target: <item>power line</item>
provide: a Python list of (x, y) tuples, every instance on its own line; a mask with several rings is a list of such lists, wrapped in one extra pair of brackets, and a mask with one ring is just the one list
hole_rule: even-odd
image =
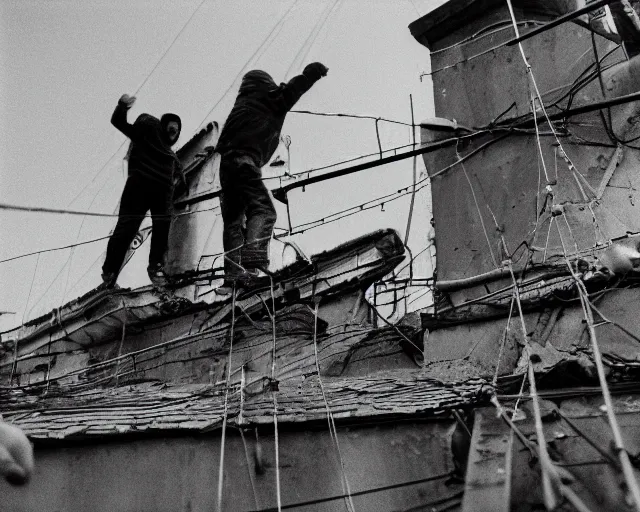
[(293, 8), (298, 2), (300, 0), (294, 0), (292, 3), (279, 20), (273, 27), (265, 39), (261, 43), (255, 51), (249, 58), (236, 76), (233, 81), (224, 92), (222, 95), (205, 116), (200, 125), (200, 127), (211, 114), (229, 92), (235, 85), (240, 77), (242, 76), (244, 71), (259, 53), (261, 49), (271, 37), (279, 26), (283, 24), (285, 19)]
[[(303, 44), (295, 55), (293, 60), (285, 73), (285, 80), (287, 80), (294, 65), (301, 63), (306, 56), (313, 45), (317, 36), (327, 20), (331, 12), (335, 7), (339, 0), (335, 0), (331, 8), (328, 2), (320, 18), (316, 22)], [(307, 45), (308, 47), (303, 57), (299, 59), (299, 58)]]
[(24, 211), (31, 212), (62, 214), (76, 215), (100, 217), (118, 217), (118, 214), (112, 214), (95, 212), (61, 209), (48, 208), (6, 204), (7, 203), (0, 203), (0, 210)]
[[(112, 235), (107, 235), (105, 236), (64, 246), (53, 248), (45, 249), (23, 254), (0, 260), (1, 263), (23, 258), (33, 255), (39, 254), (72, 248), (79, 246), (97, 242), (103, 240), (109, 239)], [(218, 210), (220, 206), (216, 206), (211, 208), (181, 213), (175, 215), (175, 217), (179, 217), (187, 215), (191, 215)], [(152, 215), (148, 215), (145, 217), (153, 217)], [(127, 215), (122, 217), (128, 217)]]
[(77, 246), (89, 244), (97, 242), (103, 240), (109, 239), (111, 235), (108, 235), (101, 237), (60, 247), (45, 249), (24, 254), (0, 260), (0, 263), (3, 263), (23, 258), (34, 255), (57, 251), (72, 248)]
[[(45, 213), (71, 215), (117, 218), (139, 217), (139, 215), (133, 214), (127, 214), (109, 213), (85, 211), (49, 208), (43, 207), (36, 207), (20, 205), (13, 205), (4, 203), (0, 203), (0, 210), (17, 211), (23, 211), (39, 213)], [(204, 210), (200, 210), (176, 214), (176, 216), (192, 215), (198, 213), (215, 210), (220, 207), (214, 207)], [(162, 214), (156, 215), (150, 214), (144, 215), (149, 218), (158, 217), (165, 217), (168, 215)]]
[[(364, 495), (420, 484), (452, 477), (453, 473), (445, 473), (442, 474), (406, 482), (377, 487), (360, 491), (351, 492), (351, 497)], [(311, 505), (329, 502), (330, 501), (341, 500), (349, 497), (345, 494), (301, 502), (294, 503), (282, 506), (282, 509), (296, 508)], [(251, 512), (276, 512), (277, 508), (266, 508), (268, 509), (255, 510)], [(457, 497), (459, 493), (454, 494), (451, 498)]]
[(289, 112), (294, 113), (312, 115), (318, 116), (335, 117), (340, 117), (362, 119), (367, 119), (387, 122), (411, 127), (412, 125), (409, 123), (404, 122), (386, 118), (368, 115), (351, 114), (341, 113), (331, 113), (319, 112), (304, 110), (292, 110)]
[[(201, 2), (184, 25), (156, 63), (152, 69), (135, 91), (133, 95), (136, 95), (146, 83), (173, 46), (179, 37), (183, 32), (206, 0), (202, 0)], [(127, 142), (126, 138), (109, 158), (105, 163), (96, 173), (92, 178), (76, 195), (67, 205), (68, 206), (74, 203), (97, 178), (116, 155), (117, 155)]]
[(170, 44), (159, 59), (143, 81), (138, 87), (133, 94), (135, 96), (142, 88), (146, 83), (151, 76), (155, 71), (173, 46), (177, 40), (187, 27), (195, 15), (200, 9), (206, 0), (202, 0), (186, 22), (174, 38)]

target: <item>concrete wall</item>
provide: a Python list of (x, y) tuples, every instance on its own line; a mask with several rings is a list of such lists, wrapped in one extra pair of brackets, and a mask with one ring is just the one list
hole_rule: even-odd
[[(617, 145), (607, 134), (598, 111), (569, 118), (564, 135), (559, 126), (561, 149), (545, 123), (540, 123), (541, 139), (539, 148), (535, 133), (517, 133), (495, 143), (496, 133), (425, 155), (425, 164), (432, 178), (433, 210), (438, 249), (437, 264), (439, 280), (463, 279), (485, 273), (495, 268), (525, 241), (531, 249), (533, 261), (537, 263), (562, 258), (564, 253), (585, 253), (617, 237), (640, 230), (637, 166), (639, 157), (636, 149)], [(436, 115), (457, 120), (463, 127), (482, 127), (499, 118), (500, 122), (530, 113), (531, 107), (529, 76), (517, 45), (503, 46), (514, 35), (505, 3), (469, 19), (433, 44), (431, 57)], [(581, 88), (577, 86), (571, 105), (569, 92), (581, 75), (593, 70), (595, 60), (591, 31), (575, 23), (567, 23), (522, 42), (524, 50), (549, 113), (638, 91), (638, 58), (626, 61), (622, 52), (610, 41), (596, 34), (594, 41), (599, 59), (612, 50), (603, 63), (604, 95), (595, 76)], [(640, 129), (640, 104), (636, 102), (611, 108), (611, 123), (618, 138), (627, 140), (637, 136)], [(538, 2), (521, 2), (515, 16), (520, 21), (541, 19), (532, 10)], [(475, 150), (473, 157), (441, 174), (437, 173)], [(525, 265), (522, 248), (514, 257), (515, 266)], [(574, 167), (570, 167), (562, 154), (563, 149)], [(494, 29), (476, 37), (486, 26)], [(552, 205), (556, 207), (557, 218), (551, 215)], [(543, 171), (543, 163), (548, 175), (549, 187)], [(429, 133), (423, 133), (423, 141), (429, 140)], [(523, 33), (532, 28), (520, 26)]]
[[(37, 465), (34, 477), (26, 487), (14, 488), (0, 481), (0, 510), (10, 512), (42, 511), (53, 512), (81, 511), (104, 512), (193, 512), (216, 510), (220, 446), (220, 435), (192, 438), (179, 437), (60, 448), (42, 448), (36, 450)], [(447, 473), (454, 468), (449, 455), (451, 422), (438, 421), (429, 423), (415, 422), (356, 428), (339, 428), (338, 438), (352, 494)], [(280, 478), (283, 505), (339, 496), (343, 493), (336, 447), (324, 424), (318, 431), (288, 432), (281, 428), (279, 434)], [(223, 511), (261, 510), (276, 506), (276, 476), (273, 433), (260, 432), (258, 437), (263, 466), (262, 475), (255, 471), (256, 434), (252, 430), (245, 433), (246, 448), (237, 432), (228, 432), (225, 448)], [(455, 494), (461, 488), (444, 486), (445, 477), (433, 481), (376, 492), (369, 492), (353, 498), (356, 510), (368, 512), (401, 510)], [(334, 499), (326, 502), (292, 509), (316, 512), (346, 510), (344, 499)]]

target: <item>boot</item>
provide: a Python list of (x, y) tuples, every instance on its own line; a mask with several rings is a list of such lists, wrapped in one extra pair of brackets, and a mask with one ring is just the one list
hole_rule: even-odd
[(105, 272), (101, 274), (103, 282), (99, 285), (97, 289), (101, 291), (103, 290), (112, 289), (117, 287), (116, 283), (118, 275), (113, 272)]
[(150, 279), (153, 285), (161, 288), (166, 286), (167, 282), (167, 278), (165, 273), (163, 269), (163, 263), (158, 263), (156, 264), (150, 264), (147, 268), (147, 272)]
[(254, 268), (248, 268), (240, 277), (239, 281), (237, 298), (241, 300), (253, 294), (270, 289), (271, 283), (271, 276), (262, 269)]

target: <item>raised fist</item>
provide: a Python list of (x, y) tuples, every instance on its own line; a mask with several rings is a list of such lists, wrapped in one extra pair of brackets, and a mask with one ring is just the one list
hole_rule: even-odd
[(328, 68), (318, 61), (313, 63), (309, 64), (304, 68), (303, 73), (313, 79), (317, 80), (322, 77), (326, 76), (328, 72)]
[(127, 94), (123, 94), (119, 100), (119, 103), (124, 105), (130, 108), (136, 100), (135, 96), (130, 96)]

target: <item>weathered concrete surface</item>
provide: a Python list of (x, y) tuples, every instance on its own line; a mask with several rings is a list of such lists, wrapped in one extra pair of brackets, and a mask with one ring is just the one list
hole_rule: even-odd
[[(496, 131), (423, 156), (432, 179), (433, 204), (437, 249), (438, 280), (473, 278), (496, 268), (512, 252), (516, 268), (526, 265), (526, 250), (516, 251), (526, 241), (533, 263), (562, 259), (564, 252), (589, 257), (611, 239), (640, 231), (640, 183), (637, 171), (640, 151), (615, 140), (631, 140), (640, 133), (640, 103), (634, 102), (610, 108), (610, 121), (615, 137), (609, 136), (598, 111), (571, 117), (561, 129), (560, 148), (547, 123), (539, 122), (540, 144), (534, 130), (509, 135), (500, 141)], [(504, 46), (514, 32), (505, 2), (462, 0), (448, 3), (411, 25), (413, 34), (421, 43), (430, 45), (436, 115), (455, 120), (462, 126), (477, 127), (504, 122), (504, 127), (531, 113), (531, 100), (528, 73), (517, 45)], [(592, 79), (568, 94), (576, 79), (593, 67), (596, 58), (590, 29), (578, 23), (564, 23), (522, 43), (538, 87), (550, 115), (569, 106), (574, 107), (638, 92), (640, 59), (627, 60), (616, 44), (597, 35), (594, 40), (598, 59), (607, 54), (608, 63), (602, 74), (603, 92), (599, 80)], [(571, 9), (570, 2), (513, 2), (523, 35), (539, 22)], [(428, 128), (422, 134), (424, 142), (433, 135)], [(465, 157), (464, 165), (454, 165), (460, 157)], [(558, 215), (551, 216), (552, 205)]]
[[(173, 216), (170, 230), (168, 250), (166, 257), (166, 268), (168, 273), (175, 274), (197, 269), (202, 255), (218, 251), (220, 245), (219, 241), (212, 247), (206, 247), (212, 237), (208, 236), (216, 224), (222, 224), (219, 220), (219, 212), (211, 211), (219, 207), (219, 199), (210, 199), (175, 211)], [(203, 151), (206, 146), (216, 146), (219, 132), (217, 123), (207, 131), (203, 131), (186, 144), (178, 153), (185, 168), (185, 172), (189, 189), (188, 197), (195, 197), (219, 188), (219, 180), (218, 173), (220, 158), (218, 154), (208, 155)]]
[[(625, 489), (624, 481), (617, 465), (617, 456), (612, 448), (613, 437), (603, 408), (603, 400), (599, 391), (594, 389), (581, 398), (555, 399), (557, 405), (551, 404), (558, 412), (543, 417), (544, 434), (552, 460), (573, 475), (575, 481), (569, 485), (590, 509), (611, 512), (633, 510)], [(513, 510), (530, 510), (541, 505), (539, 478), (540, 469), (538, 464), (532, 464), (528, 450), (517, 440), (514, 444), (514, 462), (512, 504)], [(632, 459), (640, 452), (640, 403), (638, 394), (613, 396), (614, 408), (620, 427), (624, 445)], [(527, 438), (535, 440), (535, 430), (531, 402), (525, 402), (520, 419), (515, 423)], [(601, 453), (589, 443), (587, 439), (599, 448)]]
[[(173, 382), (200, 383), (221, 381), (225, 373), (232, 317), (231, 298), (210, 304), (205, 301), (195, 302), (146, 287), (138, 290), (109, 290), (90, 293), (31, 323), (25, 329), (19, 328), (4, 334), (0, 348), (0, 378), (24, 386), (47, 386), (53, 382), (53, 386), (110, 384), (142, 379), (157, 379)], [(314, 368), (312, 300), (319, 301), (319, 322), (328, 333), (328, 338), (319, 347), (322, 370), (335, 375), (339, 374), (350, 354), (349, 350), (371, 331), (368, 304), (363, 299), (363, 290), (402, 261), (404, 249), (396, 231), (381, 230), (311, 257), (312, 265), (294, 264), (277, 272), (275, 282), (292, 287), (300, 295), (291, 297), (283, 286), (274, 286), (273, 299), (269, 289), (237, 302), (237, 343), (234, 371), (246, 364), (246, 370), (269, 376), (273, 343), (270, 319), (265, 305), (276, 301), (276, 333), (279, 364), (278, 379), (307, 373)], [(305, 315), (305, 327), (302, 331), (286, 318)], [(18, 359), (14, 362), (14, 347), (17, 343)]]
[[(529, 361), (524, 360), (522, 348), (524, 341), (519, 313), (515, 310), (510, 321), (505, 318), (442, 327), (424, 334), (424, 349), (426, 370), (433, 378), (457, 380), (467, 377), (492, 378), (499, 363), (499, 377), (514, 373), (523, 373)], [(583, 310), (578, 299), (565, 301), (559, 305), (524, 314), (524, 319), (535, 371), (539, 374), (549, 373), (549, 378), (543, 377), (541, 383), (544, 387), (577, 385), (595, 382), (596, 376), (590, 340)], [(640, 288), (610, 289), (595, 300), (594, 305), (609, 322), (604, 322), (594, 310), (596, 337), (608, 371), (616, 379), (633, 378), (633, 373), (640, 369), (640, 335), (640, 317), (637, 313), (637, 306), (640, 302)], [(504, 339), (504, 348), (499, 352)]]
[(465, 482), (465, 489), (462, 512), (509, 512), (510, 508), (511, 488), (511, 453), (513, 445), (513, 433), (501, 418), (496, 417), (494, 409), (481, 409), (476, 411), (469, 455), (468, 465)]
[[(220, 448), (220, 436), (155, 439), (140, 441), (36, 450), (37, 467), (29, 486), (15, 489), (0, 481), (0, 510), (8, 512), (126, 511), (145, 512), (208, 512), (216, 509)], [(451, 422), (435, 422), (338, 429), (339, 446), (356, 510), (376, 512), (405, 509), (439, 501), (450, 504), (459, 501), (460, 486), (444, 486), (453, 465), (448, 451)], [(342, 475), (335, 442), (325, 428), (316, 431), (294, 432), (279, 431), (280, 482), (283, 506), (319, 499), (316, 505), (293, 507), (293, 510), (327, 512), (347, 509), (343, 496)], [(225, 448), (223, 511), (262, 510), (276, 506), (276, 471), (273, 433), (260, 431), (256, 443), (256, 434), (251, 430), (244, 433), (244, 443), (237, 431), (228, 431)], [(256, 448), (261, 454), (262, 473), (256, 471)], [(381, 487), (393, 485), (398, 488), (375, 491)], [(420, 483), (408, 484), (417, 480), (431, 480)]]
[[(430, 375), (440, 379), (451, 380), (473, 377), (487, 377), (492, 378), (499, 363), (499, 375), (511, 374), (515, 368), (520, 352), (519, 346), (522, 342), (522, 331), (519, 317), (513, 317), (507, 326), (507, 319), (501, 319), (470, 323), (449, 327), (444, 327), (425, 334), (424, 343), (425, 366)], [(537, 314), (528, 314), (525, 319), (533, 328)], [(505, 338), (504, 347), (500, 356), (500, 348)]]

